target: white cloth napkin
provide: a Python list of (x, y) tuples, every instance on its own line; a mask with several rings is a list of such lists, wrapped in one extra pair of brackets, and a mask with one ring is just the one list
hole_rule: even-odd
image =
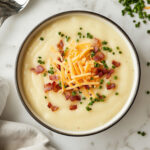
[[(24, 124), (20, 123), (13, 122), (0, 120), (0, 150), (55, 150), (50, 144), (50, 142), (48, 138), (35, 128), (29, 125)], [(7, 97), (9, 92), (9, 88), (8, 84), (5, 80), (0, 78), (0, 117), (2, 113), (6, 104)]]

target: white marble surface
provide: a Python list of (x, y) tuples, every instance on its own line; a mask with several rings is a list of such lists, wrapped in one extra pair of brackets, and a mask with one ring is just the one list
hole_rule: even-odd
[[(139, 29), (136, 29), (133, 24), (131, 18), (127, 17), (122, 17), (120, 12), (122, 7), (118, 4), (117, 0), (30, 0), (29, 4), (25, 10), (19, 14), (8, 19), (3, 25), (0, 29), (0, 75), (8, 80), (11, 87), (10, 93), (5, 110), (2, 117), (3, 119), (27, 123), (35, 126), (39, 128), (49, 136), (53, 144), (60, 150), (150, 150), (150, 95), (146, 95), (145, 92), (148, 88), (150, 91), (150, 79), (149, 81), (150, 69), (146, 65), (146, 61), (150, 59), (150, 35), (146, 34), (146, 30), (150, 25), (146, 25)], [(137, 49), (140, 59), (142, 70), (142, 75), (140, 89), (134, 104), (128, 113), (121, 121), (111, 128), (106, 131), (92, 136), (86, 137), (69, 137), (53, 133), (43, 127), (34, 120), (32, 118), (27, 112), (21, 103), (15, 88), (14, 72), (15, 64), (16, 57), (20, 46), (25, 37), (30, 31), (33, 27), (46, 18), (56, 13), (68, 10), (88, 10), (96, 12), (108, 17), (113, 20), (121, 26), (127, 33), (130, 37), (134, 43)], [(137, 134), (137, 130), (142, 130), (146, 131), (147, 135), (143, 137)]]

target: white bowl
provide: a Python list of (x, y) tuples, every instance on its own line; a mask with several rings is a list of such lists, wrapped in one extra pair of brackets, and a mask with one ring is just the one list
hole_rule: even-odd
[[(140, 68), (140, 64), (136, 49), (135, 48), (132, 42), (126, 33), (115, 23), (111, 20), (99, 14), (93, 13), (94, 12), (82, 11), (68, 11), (66, 12), (60, 13), (50, 17), (42, 22), (33, 29), (26, 38), (23, 43), (21, 47), (17, 58), (16, 65), (16, 80), (17, 90), (21, 100), (26, 109), (34, 119), (40, 123), (40, 124), (49, 129), (58, 133), (70, 136), (85, 136), (90, 135), (101, 132), (111, 127), (123, 118), (125, 114), (126, 114), (133, 103), (137, 94), (139, 86), (140, 80), (140, 75), (141, 73)], [(129, 48), (133, 60), (134, 70), (135, 70), (134, 77), (133, 85), (130, 96), (129, 97), (125, 104), (118, 114), (108, 122), (107, 123), (103, 125), (88, 131), (82, 131), (78, 132), (68, 131), (61, 129), (59, 129), (55, 127), (48, 124), (43, 120), (33, 111), (26, 98), (23, 92), (21, 80), (20, 78), (21, 72), (22, 59), (26, 49), (26, 47), (28, 44), (31, 38), (44, 26), (48, 24), (53, 20), (60, 17), (67, 15), (71, 15), (69, 14), (83, 14), (90, 15), (98, 17), (102, 19), (108, 23), (111, 24), (114, 29), (118, 31), (118, 32), (122, 37), (127, 44)]]

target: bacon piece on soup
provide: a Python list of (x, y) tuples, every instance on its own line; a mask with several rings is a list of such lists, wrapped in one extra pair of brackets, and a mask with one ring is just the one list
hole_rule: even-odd
[(82, 98), (78, 95), (74, 96), (70, 96), (70, 100), (73, 101), (80, 101), (81, 99)]
[(59, 76), (57, 75), (50, 75), (49, 78), (50, 80), (55, 81), (59, 79)]
[(57, 106), (52, 105), (51, 109), (53, 112), (58, 110), (60, 108)]
[(45, 70), (45, 68), (41, 65), (39, 65), (35, 68), (31, 68), (31, 71), (35, 72), (37, 74), (43, 73)]
[(49, 107), (47, 108), (50, 108), (52, 107), (52, 105), (49, 101), (47, 106)]
[(77, 109), (77, 105), (70, 105), (69, 109), (72, 110), (76, 110)]
[(69, 100), (71, 96), (71, 91), (65, 91), (64, 93), (66, 100)]
[(58, 63), (57, 66), (58, 70), (61, 70), (61, 67)]
[(111, 69), (107, 71), (109, 72), (106, 74), (106, 79), (109, 79), (114, 72), (114, 69)]
[(119, 67), (120, 66), (120, 62), (118, 62), (114, 60), (113, 59), (112, 63), (115, 67)]
[(44, 85), (44, 91), (47, 92), (52, 90), (53, 88), (51, 83), (48, 83)]
[(107, 88), (108, 90), (113, 89), (116, 87), (115, 83), (109, 83), (111, 84), (107, 84)]
[(61, 39), (57, 45), (58, 48), (61, 55), (62, 56), (64, 56), (64, 49), (63, 51), (64, 44), (62, 40)]
[(95, 56), (92, 58), (96, 61), (100, 61), (104, 60), (105, 56), (102, 52), (97, 52)]

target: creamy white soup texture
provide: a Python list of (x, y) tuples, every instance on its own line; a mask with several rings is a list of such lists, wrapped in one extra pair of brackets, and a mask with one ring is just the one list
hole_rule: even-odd
[(23, 62), (22, 71), (22, 76), (23, 90), (29, 104), (36, 114), (49, 125), (58, 128), (71, 131), (86, 131), (103, 125), (112, 119), (122, 108), (126, 102), (130, 94), (133, 83), (134, 70), (131, 55), (128, 47), (126, 43), (117, 31), (108, 23), (102, 19), (88, 15), (69, 15), (54, 20), (40, 30), (30, 42), (26, 51)]

